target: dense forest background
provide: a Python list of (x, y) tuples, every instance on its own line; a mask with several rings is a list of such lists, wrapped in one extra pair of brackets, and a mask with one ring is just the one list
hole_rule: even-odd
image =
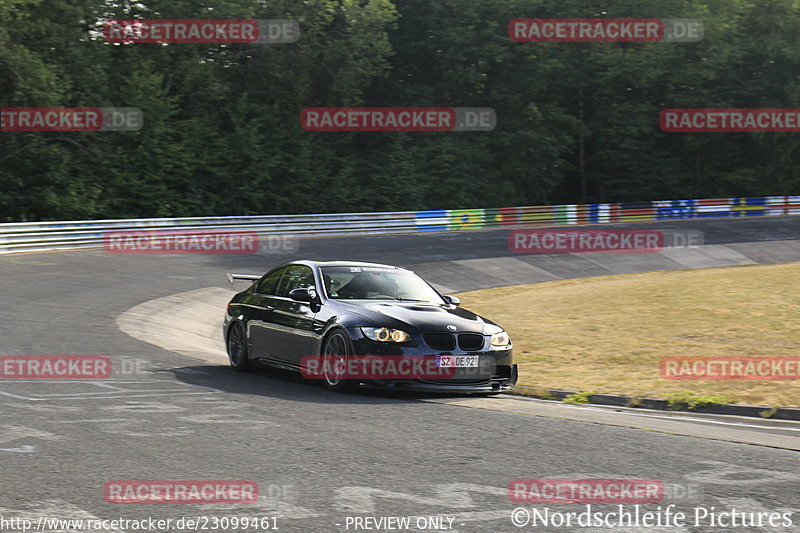
[[(431, 209), (713, 197), (800, 194), (800, 134), (665, 134), (658, 129), (658, 111), (671, 107), (800, 107), (800, 0), (0, 0), (0, 107), (140, 107), (146, 124), (140, 132), (0, 132), (0, 221)], [(493, 107), (497, 113), (497, 128), (491, 132), (321, 133), (302, 130), (299, 121), (300, 109), (317, 106), (412, 106)], [(302, 32), (298, 43), (273, 45), (203, 44), (109, 44), (98, 33), (103, 21), (115, 18), (296, 19)], [(514, 43), (506, 36), (509, 19), (530, 17), (695, 18), (705, 21), (705, 39), (698, 43)]]

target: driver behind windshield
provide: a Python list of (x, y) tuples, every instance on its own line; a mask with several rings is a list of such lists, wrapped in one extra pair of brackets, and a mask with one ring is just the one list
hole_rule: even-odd
[(337, 292), (339, 298), (365, 299), (381, 295), (388, 297), (393, 298), (397, 295), (399, 288), (397, 281), (379, 273), (370, 273), (362, 272), (355, 274), (351, 280)]

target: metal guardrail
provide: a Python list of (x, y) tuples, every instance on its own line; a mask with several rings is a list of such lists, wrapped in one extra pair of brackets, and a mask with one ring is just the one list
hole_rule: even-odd
[(95, 248), (102, 247), (107, 232), (130, 232), (153, 231), (166, 232), (203, 231), (226, 232), (247, 231), (262, 235), (339, 235), (355, 233), (378, 233), (416, 231), (415, 212), (365, 213), (279, 216), (270, 215), (247, 217), (202, 217), (146, 219), (117, 219), (86, 221), (68, 221), (0, 224), (0, 253), (65, 249)]
[(717, 217), (800, 215), (800, 196), (773, 196), (773, 197), (676, 200), (630, 203), (584, 204), (452, 210), (328, 214), (130, 219), (9, 223), (0, 224), (0, 253), (65, 249), (97, 248), (103, 246), (106, 232), (177, 231), (247, 231), (263, 235), (302, 236), (395, 233), (423, 231), (457, 231), (496, 226), (535, 226), (569, 224), (596, 224)]

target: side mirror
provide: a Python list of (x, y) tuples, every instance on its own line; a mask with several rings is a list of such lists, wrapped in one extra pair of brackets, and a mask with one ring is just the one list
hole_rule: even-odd
[(318, 296), (316, 291), (314, 287), (310, 287), (306, 288), (300, 288), (294, 289), (289, 292), (289, 297), (294, 300), (301, 302), (314, 303), (318, 302)]
[(450, 304), (456, 307), (460, 306), (461, 302), (461, 300), (455, 296), (451, 295), (444, 295), (444, 299)]

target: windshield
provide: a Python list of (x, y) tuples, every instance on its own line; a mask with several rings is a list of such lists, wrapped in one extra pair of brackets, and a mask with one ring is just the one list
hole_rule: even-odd
[(338, 266), (321, 268), (326, 294), (333, 299), (389, 299), (401, 301), (416, 301), (440, 304), (446, 303), (438, 293), (423, 280), (411, 272), (399, 269), (381, 267)]

